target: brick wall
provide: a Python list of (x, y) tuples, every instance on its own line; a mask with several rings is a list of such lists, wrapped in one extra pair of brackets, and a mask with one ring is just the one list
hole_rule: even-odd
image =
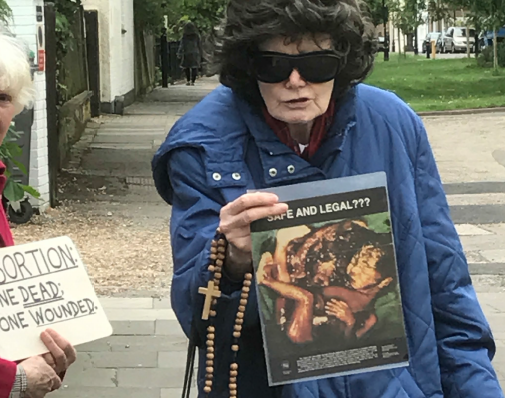
[[(36, 204), (42, 212), (48, 206), (49, 200), (49, 181), (48, 158), (47, 131), (46, 104), (46, 96), (45, 73), (36, 72), (34, 76), (34, 83), (36, 91), (36, 99), (34, 107), (34, 122), (32, 127), (31, 140), (30, 163), (30, 178), (29, 183), (41, 193), (41, 199)], [(13, 20), (10, 27), (15, 34), (29, 45), (30, 49), (36, 53), (37, 48), (36, 41), (36, 6), (43, 6), (43, 0), (6, 0), (13, 12)]]

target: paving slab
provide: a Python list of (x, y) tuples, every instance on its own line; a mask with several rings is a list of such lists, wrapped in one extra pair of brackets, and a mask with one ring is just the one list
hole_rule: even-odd
[(111, 323), (113, 327), (114, 333), (116, 335), (150, 335), (155, 334), (155, 327), (156, 321), (112, 321)]
[(158, 319), (172, 320), (176, 319), (174, 312), (170, 309), (121, 309), (117, 308), (113, 309), (106, 308), (105, 311), (110, 321), (121, 321), (125, 320), (136, 321), (154, 321)]
[(89, 358), (94, 368), (153, 368), (158, 367), (158, 353), (153, 351), (132, 351), (128, 352), (93, 352), (89, 353)]
[[(120, 387), (108, 388), (92, 386), (86, 387), (68, 386), (70, 387), (64, 387), (58, 391), (51, 393), (51, 397), (58, 398), (160, 398), (160, 389), (156, 388), (150, 388), (146, 386), (142, 388), (124, 388)], [(181, 390), (181, 394), (178, 398), (183, 395)]]
[[(185, 372), (184, 367), (179, 368), (163, 369), (162, 368), (152, 369), (118, 369), (117, 378), (119, 387), (144, 387), (147, 385), (154, 387), (165, 388), (181, 388)], [(192, 382), (196, 382), (194, 378)]]

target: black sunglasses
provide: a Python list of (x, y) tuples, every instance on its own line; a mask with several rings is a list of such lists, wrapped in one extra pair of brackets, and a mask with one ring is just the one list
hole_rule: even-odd
[(257, 80), (266, 83), (279, 83), (288, 80), (293, 70), (296, 69), (305, 81), (313, 83), (322, 83), (330, 81), (334, 79), (339, 69), (340, 59), (333, 51), (328, 50), (295, 55), (273, 52), (259, 52), (254, 58), (254, 70)]

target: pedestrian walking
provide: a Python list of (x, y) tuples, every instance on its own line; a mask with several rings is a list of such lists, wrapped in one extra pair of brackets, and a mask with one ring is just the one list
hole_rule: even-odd
[(199, 72), (199, 69), (201, 65), (202, 52), (201, 39), (195, 23), (189, 22), (184, 26), (183, 35), (179, 48), (178, 55), (181, 60), (181, 66), (184, 70), (187, 81), (186, 85), (194, 85)]
[[(67, 369), (76, 359), (76, 351), (69, 342), (53, 330), (47, 330), (41, 333), (41, 338), (48, 350), (48, 354), (33, 357), (17, 363), (0, 358), (0, 398), (16, 398), (20, 397), (33, 398), (42, 398), (48, 393), (60, 388), (62, 379)], [(33, 102), (34, 96), (30, 67), (24, 47), (20, 42), (0, 29), (0, 146), (4, 139), (14, 117)], [(0, 205), (0, 247), (13, 246), (14, 242), (3, 206)], [(7, 179), (5, 175), (6, 167), (0, 159), (0, 194), (4, 189)], [(24, 344), (21, 340), (18, 344)]]

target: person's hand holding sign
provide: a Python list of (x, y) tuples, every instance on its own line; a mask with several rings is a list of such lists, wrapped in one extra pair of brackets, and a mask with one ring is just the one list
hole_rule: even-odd
[(44, 354), (43, 357), (47, 363), (49, 365), (55, 370), (58, 375), (60, 375), (66, 371), (70, 365), (74, 363), (76, 359), (76, 352), (73, 346), (63, 337), (52, 329), (47, 329), (46, 331), (41, 333), (41, 339), (49, 350), (49, 353)]
[(47, 363), (42, 356), (34, 356), (20, 363), (20, 365), (23, 369), (26, 375), (27, 386), (26, 384), (25, 398), (43, 398), (48, 393), (61, 387), (61, 380), (58, 376), (53, 368), (49, 365)]
[(19, 364), (23, 369), (26, 375), (27, 384), (25, 395), (28, 398), (43, 398), (47, 393), (61, 388), (61, 377), (71, 364), (75, 362), (76, 358), (76, 352), (73, 346), (64, 338), (52, 329), (48, 329), (41, 334), (41, 339), (49, 351), (48, 353), (26, 359)]

